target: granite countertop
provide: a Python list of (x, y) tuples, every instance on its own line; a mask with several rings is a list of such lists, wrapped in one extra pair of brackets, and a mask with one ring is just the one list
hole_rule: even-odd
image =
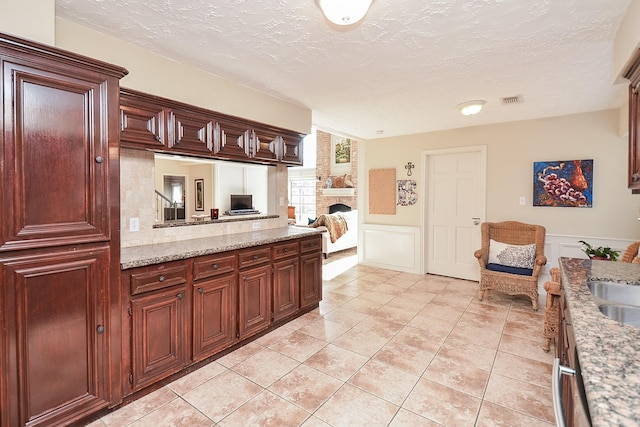
[(599, 310), (597, 304), (587, 286), (587, 282), (591, 280), (611, 281), (633, 286), (640, 286), (640, 264), (568, 258), (560, 258), (563, 286), (570, 312), (585, 390), (593, 426), (628, 426), (640, 424), (640, 328), (622, 324), (603, 315)]
[(274, 229), (259, 230), (252, 232), (239, 233), (179, 241), (123, 248), (121, 250), (121, 269), (123, 270), (171, 261), (250, 247), (309, 236), (322, 233), (314, 228), (283, 227)]

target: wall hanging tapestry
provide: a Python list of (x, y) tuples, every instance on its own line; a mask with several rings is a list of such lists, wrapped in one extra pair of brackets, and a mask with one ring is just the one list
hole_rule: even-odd
[(534, 180), (533, 191), (533, 206), (539, 206), (592, 208), (593, 160), (568, 160), (561, 161), (534, 162), (533, 176)]
[(410, 206), (415, 204), (417, 200), (417, 195), (415, 191), (417, 186), (415, 180), (397, 180), (397, 205), (402, 206)]

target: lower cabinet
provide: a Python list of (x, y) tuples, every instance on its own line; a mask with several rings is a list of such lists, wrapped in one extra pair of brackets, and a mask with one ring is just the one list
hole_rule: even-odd
[(133, 350), (132, 365), (134, 389), (139, 389), (155, 382), (182, 369), (187, 363), (187, 341), (185, 315), (186, 307), (185, 294), (186, 288), (182, 286), (168, 289), (134, 298), (131, 302), (132, 316), (132, 332)]
[(282, 242), (131, 269), (122, 272), (121, 281), (126, 311), (123, 315), (123, 395), (131, 394), (180, 371), (192, 364), (204, 360), (269, 328), (274, 322), (285, 321), (320, 301), (322, 293), (322, 267), (321, 236), (310, 239), (295, 239)]
[(301, 243), (301, 252), (303, 252), (300, 258), (300, 308), (305, 308), (317, 304), (322, 298), (322, 263), (321, 240), (321, 236), (315, 236), (310, 238), (304, 239)]
[(271, 292), (271, 266), (267, 264), (262, 266), (255, 267), (240, 271), (239, 288), (239, 337), (241, 340), (255, 334), (268, 327), (271, 322), (271, 312), (270, 308)]
[(119, 321), (109, 318), (111, 293), (107, 271), (109, 247), (94, 247), (84, 249), (76, 247), (71, 250), (53, 250), (47, 253), (3, 254), (0, 258), (0, 333), (2, 344), (0, 348), (0, 424), (7, 426), (40, 426), (67, 425), (110, 405), (112, 389), (109, 383), (115, 358), (119, 362), (120, 356), (109, 354), (119, 335)]
[(193, 296), (193, 360), (197, 361), (205, 358), (232, 345), (237, 342), (236, 331), (236, 299), (237, 277), (235, 273), (231, 273), (194, 283)]

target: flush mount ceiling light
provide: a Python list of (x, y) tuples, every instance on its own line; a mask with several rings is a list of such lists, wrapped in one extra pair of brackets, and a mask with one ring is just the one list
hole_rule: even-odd
[(469, 101), (458, 105), (458, 108), (462, 114), (466, 116), (478, 114), (482, 109), (486, 101), (482, 100), (472, 100), (474, 101)]
[(361, 20), (366, 14), (373, 0), (315, 0), (318, 6), (328, 20), (337, 25), (345, 26), (354, 24)]

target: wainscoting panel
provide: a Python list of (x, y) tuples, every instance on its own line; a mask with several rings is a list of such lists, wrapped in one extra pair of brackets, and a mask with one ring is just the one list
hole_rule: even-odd
[[(424, 273), (421, 261), (424, 257), (422, 251), (421, 233), (419, 227), (361, 224), (360, 231), (358, 252), (360, 264), (418, 274)], [(545, 254), (547, 258), (547, 263), (539, 280), (539, 289), (543, 294), (542, 284), (550, 279), (549, 272), (551, 268), (559, 266), (558, 258), (562, 257), (577, 258), (588, 258), (582, 251), (582, 246), (577, 240), (584, 240), (595, 246), (608, 246), (622, 253), (635, 240), (608, 238), (600, 238), (552, 234), (547, 234), (545, 241)]]
[(359, 237), (360, 241), (358, 249), (359, 263), (366, 265), (417, 274), (422, 274), (422, 255), (420, 233), (420, 227), (361, 224), (358, 228), (362, 231)]

